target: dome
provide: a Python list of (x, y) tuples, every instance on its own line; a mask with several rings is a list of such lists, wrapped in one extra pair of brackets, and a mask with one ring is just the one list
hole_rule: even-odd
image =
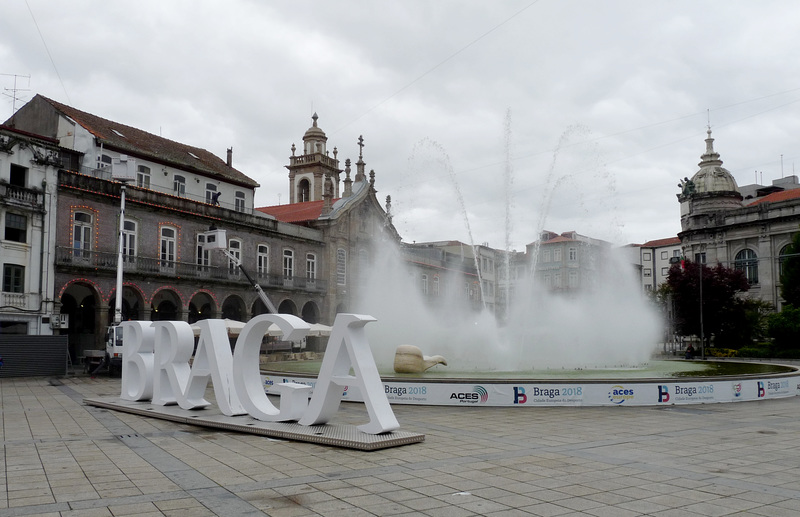
[(325, 133), (322, 129), (317, 126), (318, 115), (315, 112), (312, 117), (313, 123), (312, 127), (309, 128), (304, 135), (303, 140), (317, 140), (326, 141), (327, 137)]
[(711, 138), (711, 130), (707, 129), (708, 136), (706, 140), (706, 152), (701, 156), (700, 169), (691, 179), (694, 189), (693, 194), (714, 193), (739, 193), (737, 183), (729, 171), (721, 166), (723, 162), (713, 148), (713, 138)]

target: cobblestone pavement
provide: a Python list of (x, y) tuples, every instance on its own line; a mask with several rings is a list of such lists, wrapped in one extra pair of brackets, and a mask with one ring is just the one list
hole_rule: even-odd
[[(5, 491), (0, 495), (0, 516), (243, 515), (300, 516), (330, 515), (535, 516), (796, 516), (800, 514), (800, 398), (699, 406), (571, 408), (393, 407), (402, 429), (426, 434), (425, 442), (370, 453), (203, 429), (82, 405), (83, 398), (119, 395), (120, 379), (75, 377), (60, 379), (2, 379), (0, 386)], [(333, 423), (360, 424), (367, 420), (362, 404), (344, 404)]]

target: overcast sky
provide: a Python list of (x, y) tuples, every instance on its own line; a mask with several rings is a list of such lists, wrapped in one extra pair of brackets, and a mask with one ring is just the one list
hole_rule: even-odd
[(358, 157), (357, 138), (363, 134), (366, 169), (374, 169), (379, 200), (390, 194), (395, 225), (405, 241), (458, 240), (520, 250), (543, 230), (572, 231), (622, 244), (675, 236), (680, 230), (677, 182), (697, 171), (709, 120), (718, 153), (739, 184), (769, 183), (800, 168), (800, 66), (800, 3), (793, 1), (596, 1), (558, 0), (354, 2), (294, 0), (290, 2), (172, 0), (168, 1), (4, 0), (0, 22), (0, 121), (13, 114), (12, 90), (16, 73), (17, 108), (38, 93), (85, 111), (225, 156), (226, 148), (234, 148), (234, 166), (260, 183), (257, 207), (288, 202), (287, 165), (292, 143), (299, 145), (315, 111), (341, 161)]

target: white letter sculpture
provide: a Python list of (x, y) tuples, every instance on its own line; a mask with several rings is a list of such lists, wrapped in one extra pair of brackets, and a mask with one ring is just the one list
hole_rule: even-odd
[[(201, 329), (193, 365), (189, 367), (193, 344), (192, 330), (185, 321), (131, 321), (122, 323), (125, 344), (122, 364), (121, 399), (131, 401), (151, 400), (156, 405), (178, 404), (182, 409), (197, 409), (210, 405), (204, 396), (209, 380), (213, 382), (215, 397), (220, 410), (226, 416), (249, 414), (254, 418), (265, 421), (298, 421), (302, 425), (326, 424), (337, 411), (342, 398), (343, 387), (350, 386), (360, 388), (370, 420), (357, 428), (366, 434), (380, 434), (398, 429), (399, 425), (390, 407), (364, 331), (364, 326), (375, 319), (367, 315), (339, 314), (336, 318), (314, 391), (309, 402), (310, 385), (283, 382), (275, 387), (281, 393), (279, 409), (272, 404), (265, 393), (259, 367), (259, 355), (262, 338), (273, 323), (279, 326), (285, 340), (298, 341), (308, 333), (310, 325), (299, 318), (286, 314), (265, 314), (252, 319), (244, 326), (232, 355), (227, 330), (222, 320), (201, 320), (195, 324)], [(352, 367), (356, 375), (348, 375)]]
[(153, 348), (154, 344), (152, 322), (146, 321), (128, 321), (122, 323), (124, 349), (121, 370), (121, 399), (131, 401), (148, 400), (152, 398), (153, 388), (153, 373), (154, 363)]
[[(316, 425), (328, 422), (336, 412), (341, 401), (344, 386), (354, 386), (360, 388), (370, 419), (369, 423), (357, 427), (359, 430), (368, 434), (380, 434), (398, 429), (399, 425), (391, 409), (364, 331), (364, 325), (375, 320), (372, 316), (351, 314), (337, 314), (320, 370), (319, 377), (307, 411), (299, 421), (300, 425)], [(348, 375), (352, 366), (355, 376)]]
[(294, 421), (301, 417), (307, 406), (310, 386), (294, 383), (283, 383), (276, 386), (281, 394), (280, 409), (276, 408), (266, 396), (259, 369), (259, 357), (262, 338), (274, 322), (282, 330), (284, 340), (298, 341), (308, 333), (310, 325), (296, 316), (285, 314), (264, 314), (251, 319), (242, 330), (235, 345), (233, 367), (233, 380), (236, 390), (241, 396), (243, 406), (253, 418), (264, 421)]

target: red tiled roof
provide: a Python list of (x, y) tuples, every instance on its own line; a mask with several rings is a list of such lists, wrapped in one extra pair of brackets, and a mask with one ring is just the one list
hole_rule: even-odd
[(641, 247), (657, 247), (677, 245), (681, 245), (681, 240), (677, 237), (671, 237), (669, 238), (659, 239), (645, 242)]
[(772, 193), (768, 195), (758, 199), (747, 205), (748, 206), (752, 206), (766, 202), (777, 202), (800, 198), (800, 189), (790, 189), (786, 190)]
[(258, 183), (241, 172), (228, 166), (226, 162), (209, 151), (170, 140), (133, 127), (115, 122), (90, 114), (39, 95), (36, 95), (60, 112), (74, 120), (100, 140), (108, 147), (118, 151), (173, 164), (208, 174), (221, 176), (230, 181), (253, 188), (258, 187)]
[[(318, 219), (321, 214), (324, 201), (316, 201), (304, 202), (256, 208), (256, 210), (275, 217), (278, 221), (290, 223), (296, 223), (310, 221)], [(334, 203), (339, 199), (334, 199)]]
[(573, 242), (576, 240), (574, 239), (562, 236), (559, 236), (552, 239), (543, 242), (542, 244), (549, 244), (565, 242)]

